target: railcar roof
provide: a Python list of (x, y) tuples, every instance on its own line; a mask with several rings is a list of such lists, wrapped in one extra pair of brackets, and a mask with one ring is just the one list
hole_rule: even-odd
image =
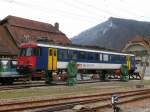
[(110, 54), (123, 55), (127, 55), (134, 56), (134, 54), (122, 53), (123, 52), (111, 51), (113, 50), (109, 51), (107, 51), (109, 50), (105, 51), (99, 48), (92, 48), (92, 46), (86, 46), (72, 45), (67, 45), (53, 44), (38, 43), (36, 44), (39, 46), (46, 47), (59, 48), (63, 49), (76, 50), (84, 51), (91, 52), (96, 52)]

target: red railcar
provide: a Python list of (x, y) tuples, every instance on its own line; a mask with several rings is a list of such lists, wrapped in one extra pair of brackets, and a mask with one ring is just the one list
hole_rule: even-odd
[(23, 44), (19, 47), (21, 47), (20, 53), (18, 59), (18, 63), (17, 68), (18, 72), (22, 74), (22, 73), (25, 74), (31, 73), (34, 72), (36, 65), (36, 57), (35, 53), (36, 55), (36, 51), (37, 45), (34, 43), (26, 43), (24, 44)]

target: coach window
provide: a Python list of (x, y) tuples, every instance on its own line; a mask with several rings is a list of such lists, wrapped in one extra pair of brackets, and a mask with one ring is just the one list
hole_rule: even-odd
[(71, 50), (67, 53), (69, 54), (69, 58), (75, 60), (77, 59), (77, 52), (72, 50)]
[(120, 56), (118, 55), (116, 55), (115, 58), (116, 63), (120, 63)]
[(88, 60), (93, 61), (94, 59), (94, 54), (90, 52), (88, 54)]
[(1, 59), (0, 61), (0, 70), (2, 66), (2, 64)]
[(96, 61), (99, 60), (99, 54), (97, 53), (93, 53), (89, 52), (88, 55), (88, 60), (92, 61)]
[(66, 59), (68, 58), (68, 55), (67, 50), (64, 50), (63, 53), (63, 58)]
[(103, 60), (106, 61), (110, 60), (109, 59), (108, 55), (106, 54), (103, 55)]
[(125, 60), (125, 56), (121, 56), (120, 58), (120, 62), (123, 63), (127, 62)]
[(62, 59), (67, 59), (68, 57), (68, 55), (67, 50), (60, 50), (60, 53), (59, 58)]
[(101, 54), (99, 54), (99, 60), (102, 61), (103, 61), (103, 55)]
[(97, 53), (96, 52), (95, 57), (96, 61), (100, 60), (99, 59), (99, 54)]
[(109, 58), (110, 63), (112, 60), (112, 55), (110, 53)]
[(62, 50), (59, 50), (59, 51), (58, 55), (59, 53), (58, 57), (59, 59), (63, 59)]
[(81, 51), (79, 55), (79, 59), (81, 60), (85, 60), (86, 57), (86, 53)]

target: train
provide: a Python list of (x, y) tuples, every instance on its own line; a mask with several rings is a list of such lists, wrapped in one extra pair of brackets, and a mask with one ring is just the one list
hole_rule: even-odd
[(31, 78), (41, 77), (41, 73), (44, 73), (45, 71), (54, 72), (57, 74), (63, 71), (67, 72), (67, 68), (68, 64), (72, 61), (76, 62), (76, 65), (79, 73), (83, 74), (100, 73), (101, 71), (105, 71), (109, 73), (115, 74), (117, 70), (120, 70), (122, 65), (127, 65), (128, 69), (128, 71), (130, 71), (134, 72), (136, 68), (136, 64), (135, 55), (133, 54), (124, 53), (113, 51), (106, 50), (102, 50), (98, 48), (87, 47), (83, 47), (76, 45), (66, 45), (56, 44), (45, 42), (30, 42), (26, 43), (22, 43), (20, 47), (20, 51), (18, 59), (17, 70), (20, 74), (32, 74)]
[(11, 84), (20, 77), (20, 76), (16, 70), (17, 64), (17, 60), (15, 59), (5, 58), (1, 58), (0, 61), (0, 83), (4, 85), (9, 84)]

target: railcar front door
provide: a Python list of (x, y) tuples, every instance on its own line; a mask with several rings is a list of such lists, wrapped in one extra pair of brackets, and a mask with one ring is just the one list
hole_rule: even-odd
[(57, 68), (57, 49), (55, 48), (49, 48), (48, 51), (48, 70), (56, 70)]
[(131, 70), (131, 56), (127, 55), (129, 56), (126, 56), (126, 61), (128, 69), (129, 70)]

